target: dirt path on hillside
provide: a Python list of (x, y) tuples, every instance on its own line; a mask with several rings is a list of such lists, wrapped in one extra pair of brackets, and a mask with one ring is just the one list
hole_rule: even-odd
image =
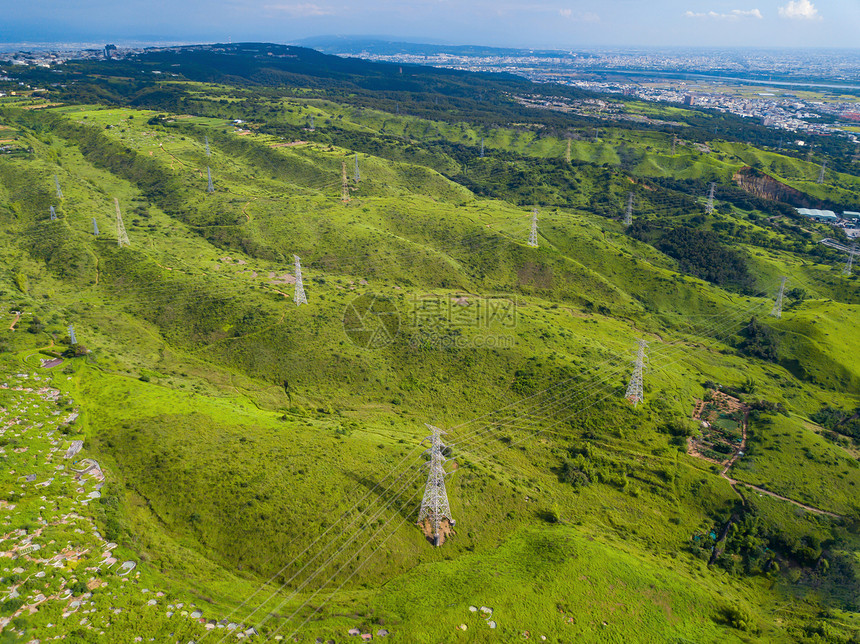
[(14, 320), (12, 323), (9, 328), (11, 331), (15, 331), (15, 327), (20, 320), (21, 316), (21, 312), (17, 312)]
[(735, 453), (726, 465), (720, 475), (730, 481), (732, 480), (728, 478), (727, 473), (729, 470), (735, 463), (741, 455), (746, 452), (748, 433), (747, 432), (749, 415), (747, 411), (744, 417), (744, 421), (741, 426), (742, 430), (742, 439), (740, 447)]
[[(742, 433), (742, 440), (739, 448), (725, 465), (719, 475), (727, 481), (738, 496), (745, 502), (743, 495), (738, 489), (739, 485), (745, 486), (760, 493), (792, 504), (810, 512), (835, 518), (843, 518), (841, 515), (810, 506), (784, 496), (775, 493), (758, 486), (731, 478), (728, 474), (729, 471), (741, 456), (746, 453), (748, 439), (749, 413), (747, 412), (741, 425)], [(717, 464), (717, 462), (701, 455), (688, 440), (688, 454), (692, 456)]]
[[(187, 165), (171, 153), (164, 147), (163, 143), (159, 142), (159, 146), (163, 152), (164, 152), (174, 160), (182, 166), (184, 167)], [(172, 164), (170, 168), (173, 168)]]
[(835, 518), (843, 518), (841, 515), (810, 506), (788, 498), (754, 485), (733, 479), (724, 474), (720, 474), (730, 483), (734, 489), (736, 485), (742, 485), (752, 489), (758, 492), (783, 501), (788, 502), (807, 511)]
[(742, 454), (746, 451), (748, 435), (747, 431), (748, 425), (748, 413), (742, 425), (742, 440), (741, 447), (730, 460), (720, 474), (732, 487), (739, 495), (741, 494), (737, 488), (738, 485), (743, 485), (758, 492), (783, 501), (788, 502), (807, 511), (835, 518), (842, 518), (841, 515), (810, 506), (780, 495), (760, 487), (744, 482), (736, 480), (728, 476), (728, 472)]

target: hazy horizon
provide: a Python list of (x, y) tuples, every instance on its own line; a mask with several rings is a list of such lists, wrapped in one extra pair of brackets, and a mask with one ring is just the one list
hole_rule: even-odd
[(136, 42), (141, 43), (186, 43), (263, 41), (284, 43), (328, 35), (357, 36), (383, 33), (385, 39), (434, 44), (475, 44), (494, 47), (564, 49), (583, 47), (697, 47), (818, 48), (857, 49), (856, 26), (860, 24), (860, 4), (852, 0), (666, 0), (646, 4), (632, 0), (548, 0), (539, 3), (437, 0), (433, 2), (393, 2), (389, 0), (372, 0), (357, 6), (324, 0), (291, 2), (275, 0), (189, 0), (115, 3), (104, 0), (83, 0), (75, 5), (45, 0), (35, 0), (6, 7), (0, 40), (3, 44)]

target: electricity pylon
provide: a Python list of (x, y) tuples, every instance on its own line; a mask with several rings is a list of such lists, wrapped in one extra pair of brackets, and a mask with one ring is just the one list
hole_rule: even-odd
[(444, 477), (445, 477), (444, 464), (446, 460), (443, 454), (444, 445), (441, 440), (440, 435), (446, 433), (434, 426), (427, 424), (432, 433), (428, 438), (432, 442), (428, 452), (430, 456), (428, 477), (417, 522), (422, 528), (425, 521), (429, 522), (434, 546), (440, 546), (445, 539), (440, 529), (442, 522), (446, 520), (453, 526), (455, 522), (451, 518)]
[(307, 300), (303, 286), (300, 259), (297, 255), (294, 255), (295, 267), (295, 286), (294, 301), (296, 305), (307, 304)]
[(716, 182), (711, 182), (710, 187), (707, 204), (706, 205), (706, 211), (708, 214), (712, 214), (714, 210), (714, 198)]
[(484, 139), (482, 136), (481, 140), (480, 153), (480, 158), (484, 158), (485, 154), (485, 150)]
[(640, 340), (639, 343), (634, 369), (627, 388), (625, 396), (635, 407), (637, 403), (644, 401), (643, 388), (643, 373), (645, 361), (645, 350), (648, 343), (644, 340)]
[(360, 181), (360, 177), (359, 164), (358, 154), (356, 152), (355, 157), (354, 180), (356, 184)]
[(567, 140), (566, 149), (565, 159), (567, 163), (571, 163), (571, 140), (569, 136), (568, 136)]
[(205, 138), (205, 148), (206, 156), (209, 157), (211, 156), (210, 148), (208, 139), (208, 135), (206, 135)]
[(52, 204), (50, 207), (50, 219), (51, 221), (55, 221), (57, 217), (56, 216), (55, 208)]
[(847, 263), (843, 271), (843, 275), (850, 276), (852, 272), (853, 262), (855, 256), (857, 251), (857, 243), (855, 242), (852, 246)]
[(57, 198), (61, 199), (63, 198), (63, 194), (61, 190), (58, 178), (56, 174), (55, 173), (54, 178)]
[(538, 247), (538, 232), (537, 221), (538, 209), (534, 208), (532, 212), (531, 226), (529, 238), (528, 245), (532, 247)]
[(673, 133), (672, 145), (671, 152), (672, 156), (674, 156), (676, 152), (677, 134)]
[(817, 182), (819, 184), (823, 184), (826, 170), (826, 161), (822, 164)]
[(787, 277), (783, 276), (781, 279), (781, 284), (772, 310), (771, 315), (777, 318), (781, 318), (785, 286), (787, 281)]
[(117, 240), (118, 246), (122, 247), (123, 245), (130, 246), (130, 242), (125, 229), (121, 214), (119, 203), (117, 198), (115, 198), (116, 223), (117, 233)]
[(99, 231), (97, 223), (95, 218), (93, 216), (92, 220), (93, 228), (93, 232), (94, 236), (99, 236)]
[(350, 201), (349, 190), (348, 178), (347, 177), (346, 162), (344, 160), (342, 163), (342, 202), (346, 203)]
[(310, 132), (315, 130), (314, 121), (314, 117), (312, 113), (309, 117), (309, 128)]
[(595, 128), (594, 143), (598, 142), (599, 134), (599, 128)]
[(72, 346), (73, 345), (77, 344), (76, 336), (75, 333), (74, 329), (72, 325), (69, 325), (68, 330), (69, 335)]
[(624, 219), (624, 225), (629, 226), (633, 223), (633, 205), (634, 195), (631, 191), (628, 196), (628, 201)]
[(207, 166), (207, 176), (208, 180), (207, 191), (209, 193), (213, 193), (214, 191), (214, 187), (211, 175), (211, 170), (209, 166)]

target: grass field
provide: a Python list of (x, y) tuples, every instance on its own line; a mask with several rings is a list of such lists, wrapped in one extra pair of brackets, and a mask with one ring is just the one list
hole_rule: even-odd
[[(650, 177), (725, 181), (741, 166), (756, 163), (802, 190), (824, 190), (804, 183), (815, 166), (738, 144), (713, 143), (709, 156), (682, 144), (672, 157), (664, 132), (603, 129), (597, 143), (579, 139), (570, 144), (574, 164), (553, 169), (566, 150), (566, 139), (512, 126), (489, 128), (430, 121), (318, 99), (272, 99), (270, 121), (234, 125), (231, 119), (72, 105), (37, 114), (3, 113), (33, 155), (0, 160), (0, 288), (5, 365), (39, 373), (38, 358), (68, 348), (67, 325), (89, 351), (52, 372), (54, 386), (79, 405), (83, 455), (99, 460), (116, 499), (117, 542), (139, 565), (138, 587), (164, 588), (171, 601), (204, 606), (205, 619), (231, 620), (269, 635), (343, 639), (350, 628), (390, 630), (392, 642), (509, 641), (546, 636), (548, 641), (809, 642), (822, 610), (847, 611), (825, 622), (847, 640), (856, 629), (856, 601), (843, 577), (828, 576), (787, 548), (776, 553), (784, 569), (753, 574), (711, 565), (688, 547), (695, 534), (720, 529), (736, 514), (759, 516), (771, 550), (811, 537), (855, 558), (857, 459), (803, 425), (825, 403), (848, 409), (858, 405), (858, 281), (841, 276), (832, 257), (790, 227), (771, 227), (762, 213), (723, 203), (706, 219), (694, 195), (648, 182)], [(749, 450), (731, 476), (847, 518), (831, 523), (795, 514), (791, 504), (764, 497), (748, 509), (709, 463), (685, 455), (690, 415), (708, 380), (787, 409), (790, 415), (764, 414), (753, 423)], [(692, 225), (734, 241), (754, 275), (755, 292), (705, 281), (655, 244), (628, 234), (618, 220), (632, 185), (640, 192), (643, 222)], [(457, 534), (440, 549), (431, 549), (414, 524), (426, 471), (421, 467), (425, 422), (449, 428), (449, 491)], [(358, 296), (381, 297), (396, 314), (398, 331), (378, 347), (355, 342), (344, 316)], [(742, 354), (743, 332), (752, 317), (765, 321), (779, 342), (773, 361)], [(644, 404), (632, 409), (623, 396), (638, 338), (649, 341)], [(782, 274), (807, 293), (787, 300), (781, 320), (767, 318)], [(293, 304), (294, 253), (300, 257), (308, 306)], [(527, 246), (532, 199), (540, 204), (538, 249)], [(216, 86), (192, 85), (198, 100), (233, 101)], [(131, 247), (117, 247), (114, 201), (118, 199)], [(26, 632), (46, 639), (49, 616), (39, 611)], [(856, 196), (856, 177), (836, 175), (837, 189)], [(483, 137), (489, 158), (461, 160)], [(317, 134), (338, 128), (330, 143), (305, 132), (312, 114)], [(469, 605), (492, 607), (496, 630)], [(33, 517), (9, 514), (10, 530), (25, 526)], [(166, 611), (149, 636), (172, 628)], [(340, 201), (344, 163), (350, 201)], [(812, 598), (795, 600), (806, 589), (827, 587)], [(14, 333), (10, 311), (25, 311)], [(216, 189), (205, 191), (208, 166)]]

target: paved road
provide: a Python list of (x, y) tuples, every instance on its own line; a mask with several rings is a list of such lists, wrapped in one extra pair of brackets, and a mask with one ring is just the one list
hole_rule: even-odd
[(824, 245), (842, 251), (846, 253), (851, 253), (852, 248), (845, 245), (835, 241), (830, 238), (824, 238), (818, 242)]

